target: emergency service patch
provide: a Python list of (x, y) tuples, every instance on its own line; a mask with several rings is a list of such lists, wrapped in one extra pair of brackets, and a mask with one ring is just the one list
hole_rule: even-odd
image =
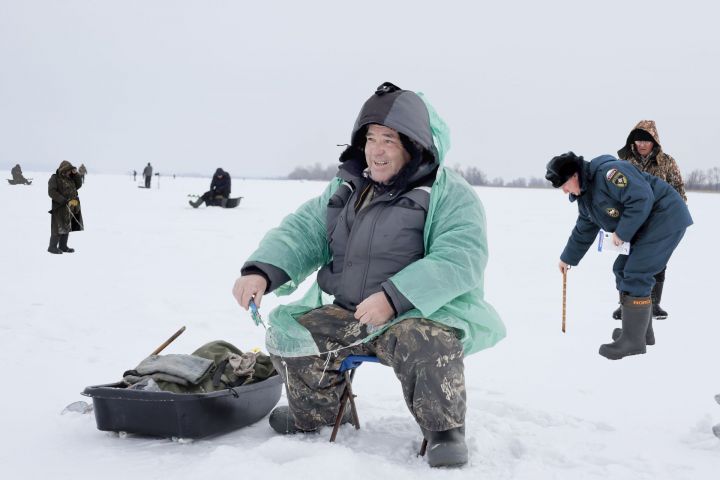
[(625, 188), (628, 184), (627, 177), (623, 173), (616, 169), (610, 169), (606, 175), (607, 180), (615, 185), (620, 188)]
[(617, 208), (609, 207), (610, 208), (606, 208), (606, 213), (611, 217), (616, 218), (620, 216), (620, 213), (618, 209)]

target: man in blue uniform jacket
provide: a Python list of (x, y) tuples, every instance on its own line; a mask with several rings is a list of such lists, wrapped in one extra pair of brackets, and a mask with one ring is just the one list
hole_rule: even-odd
[(621, 161), (609, 155), (603, 155), (588, 162), (570, 152), (552, 158), (547, 165), (546, 179), (569, 196), (571, 202), (577, 201), (578, 213), (576, 224), (560, 257), (559, 270), (565, 274), (569, 268), (578, 264), (596, 238), (600, 229), (613, 233), (612, 240), (615, 245), (631, 242), (630, 255), (618, 255), (613, 267), (617, 288), (621, 295), (622, 328), (613, 332), (613, 343), (601, 345), (599, 353), (609, 359), (620, 359), (626, 356), (646, 353), (646, 344), (655, 344), (652, 326), (652, 308), (651, 291), (655, 282), (654, 275), (664, 269), (673, 252), (683, 237), (686, 229), (693, 221), (686, 205), (681, 196), (670, 185), (658, 178), (640, 171), (630, 163)]

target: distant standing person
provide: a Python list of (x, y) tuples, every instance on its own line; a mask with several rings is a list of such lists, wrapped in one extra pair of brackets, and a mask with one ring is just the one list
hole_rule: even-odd
[(147, 165), (144, 169), (143, 173), (145, 184), (145, 188), (150, 188), (153, 171), (153, 169), (149, 161)]
[(80, 167), (78, 169), (78, 174), (80, 175), (81, 181), (84, 185), (84, 180), (86, 173), (87, 175), (87, 170), (85, 166), (81, 163)]
[(221, 168), (218, 168), (215, 173), (211, 181), (210, 190), (206, 192), (195, 201), (189, 201), (189, 203), (193, 208), (197, 208), (205, 202), (209, 206), (225, 206), (230, 195), (231, 191), (231, 176)]
[[(618, 152), (618, 158), (629, 161), (641, 171), (646, 172), (663, 180), (674, 188), (687, 203), (687, 198), (681, 173), (674, 158), (663, 151), (660, 142), (655, 122), (651, 120), (641, 120), (633, 129), (628, 136), (624, 146)], [(666, 319), (668, 314), (660, 305), (666, 273), (666, 266), (655, 275), (655, 283), (651, 295), (653, 303), (653, 318), (660, 319)], [(613, 312), (613, 318), (621, 319), (621, 307)]]
[(11, 170), (11, 174), (14, 184), (28, 184), (32, 183), (26, 179), (23, 174), (20, 165), (16, 164)]
[(70, 231), (80, 231), (84, 229), (78, 191), (82, 184), (81, 178), (77, 169), (68, 160), (63, 160), (55, 173), (50, 178), (48, 184), (48, 194), (52, 200), (51, 217), (51, 234), (48, 252), (55, 254), (68, 253), (73, 253), (74, 249), (67, 246)]
[(137, 171), (135, 170), (133, 170), (133, 180), (135, 183), (136, 179)]

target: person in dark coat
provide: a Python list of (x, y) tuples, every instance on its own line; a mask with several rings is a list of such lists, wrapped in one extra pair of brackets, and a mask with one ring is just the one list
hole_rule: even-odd
[(143, 173), (145, 184), (145, 188), (150, 188), (151, 186), (151, 182), (153, 171), (153, 169), (149, 161), (148, 163), (145, 168), (144, 167)]
[(70, 232), (83, 230), (84, 226), (78, 192), (82, 185), (82, 180), (76, 168), (68, 160), (63, 160), (55, 173), (50, 178), (48, 184), (48, 194), (52, 200), (51, 217), (51, 234), (48, 252), (55, 254), (68, 253), (73, 253), (74, 249), (70, 248), (67, 244)]
[(22, 170), (19, 164), (16, 164), (11, 170), (12, 179), (14, 184), (25, 184), (29, 185), (31, 182), (26, 179), (23, 175)]
[(87, 175), (87, 170), (84, 164), (81, 164), (79, 168), (78, 167), (78, 172), (81, 178), (82, 183), (84, 184), (84, 180), (86, 173)]
[(189, 201), (189, 204), (195, 208), (197, 208), (204, 203), (209, 206), (220, 206), (224, 207), (226, 204), (231, 192), (231, 179), (230, 174), (225, 171), (221, 168), (218, 167), (211, 181), (210, 190), (206, 192), (195, 201)]
[(570, 202), (578, 202), (578, 217), (575, 226), (560, 257), (559, 270), (565, 274), (571, 266), (576, 266), (596, 239), (600, 229), (612, 233), (612, 242), (618, 246), (630, 241), (629, 255), (618, 255), (613, 267), (617, 288), (621, 296), (622, 328), (613, 332), (613, 343), (601, 345), (599, 353), (609, 359), (620, 359), (626, 356), (645, 353), (647, 344), (655, 344), (654, 332), (652, 328), (652, 305), (651, 292), (655, 282), (654, 275), (664, 269), (673, 252), (683, 237), (686, 229), (693, 221), (684, 200), (676, 190), (663, 180), (639, 170), (629, 162), (619, 160), (609, 155), (603, 155), (588, 162), (571, 152), (550, 159), (546, 169), (546, 179), (569, 196)]

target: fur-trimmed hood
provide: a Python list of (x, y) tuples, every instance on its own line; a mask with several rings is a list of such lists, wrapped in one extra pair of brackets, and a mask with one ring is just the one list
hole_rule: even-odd
[(643, 132), (651, 136), (656, 146), (656, 154), (661, 152), (662, 150), (656, 125), (653, 120), (641, 120), (630, 132), (623, 147), (617, 152), (619, 159), (628, 160), (634, 156), (633, 143), (636, 138), (635, 138), (638, 133)]

